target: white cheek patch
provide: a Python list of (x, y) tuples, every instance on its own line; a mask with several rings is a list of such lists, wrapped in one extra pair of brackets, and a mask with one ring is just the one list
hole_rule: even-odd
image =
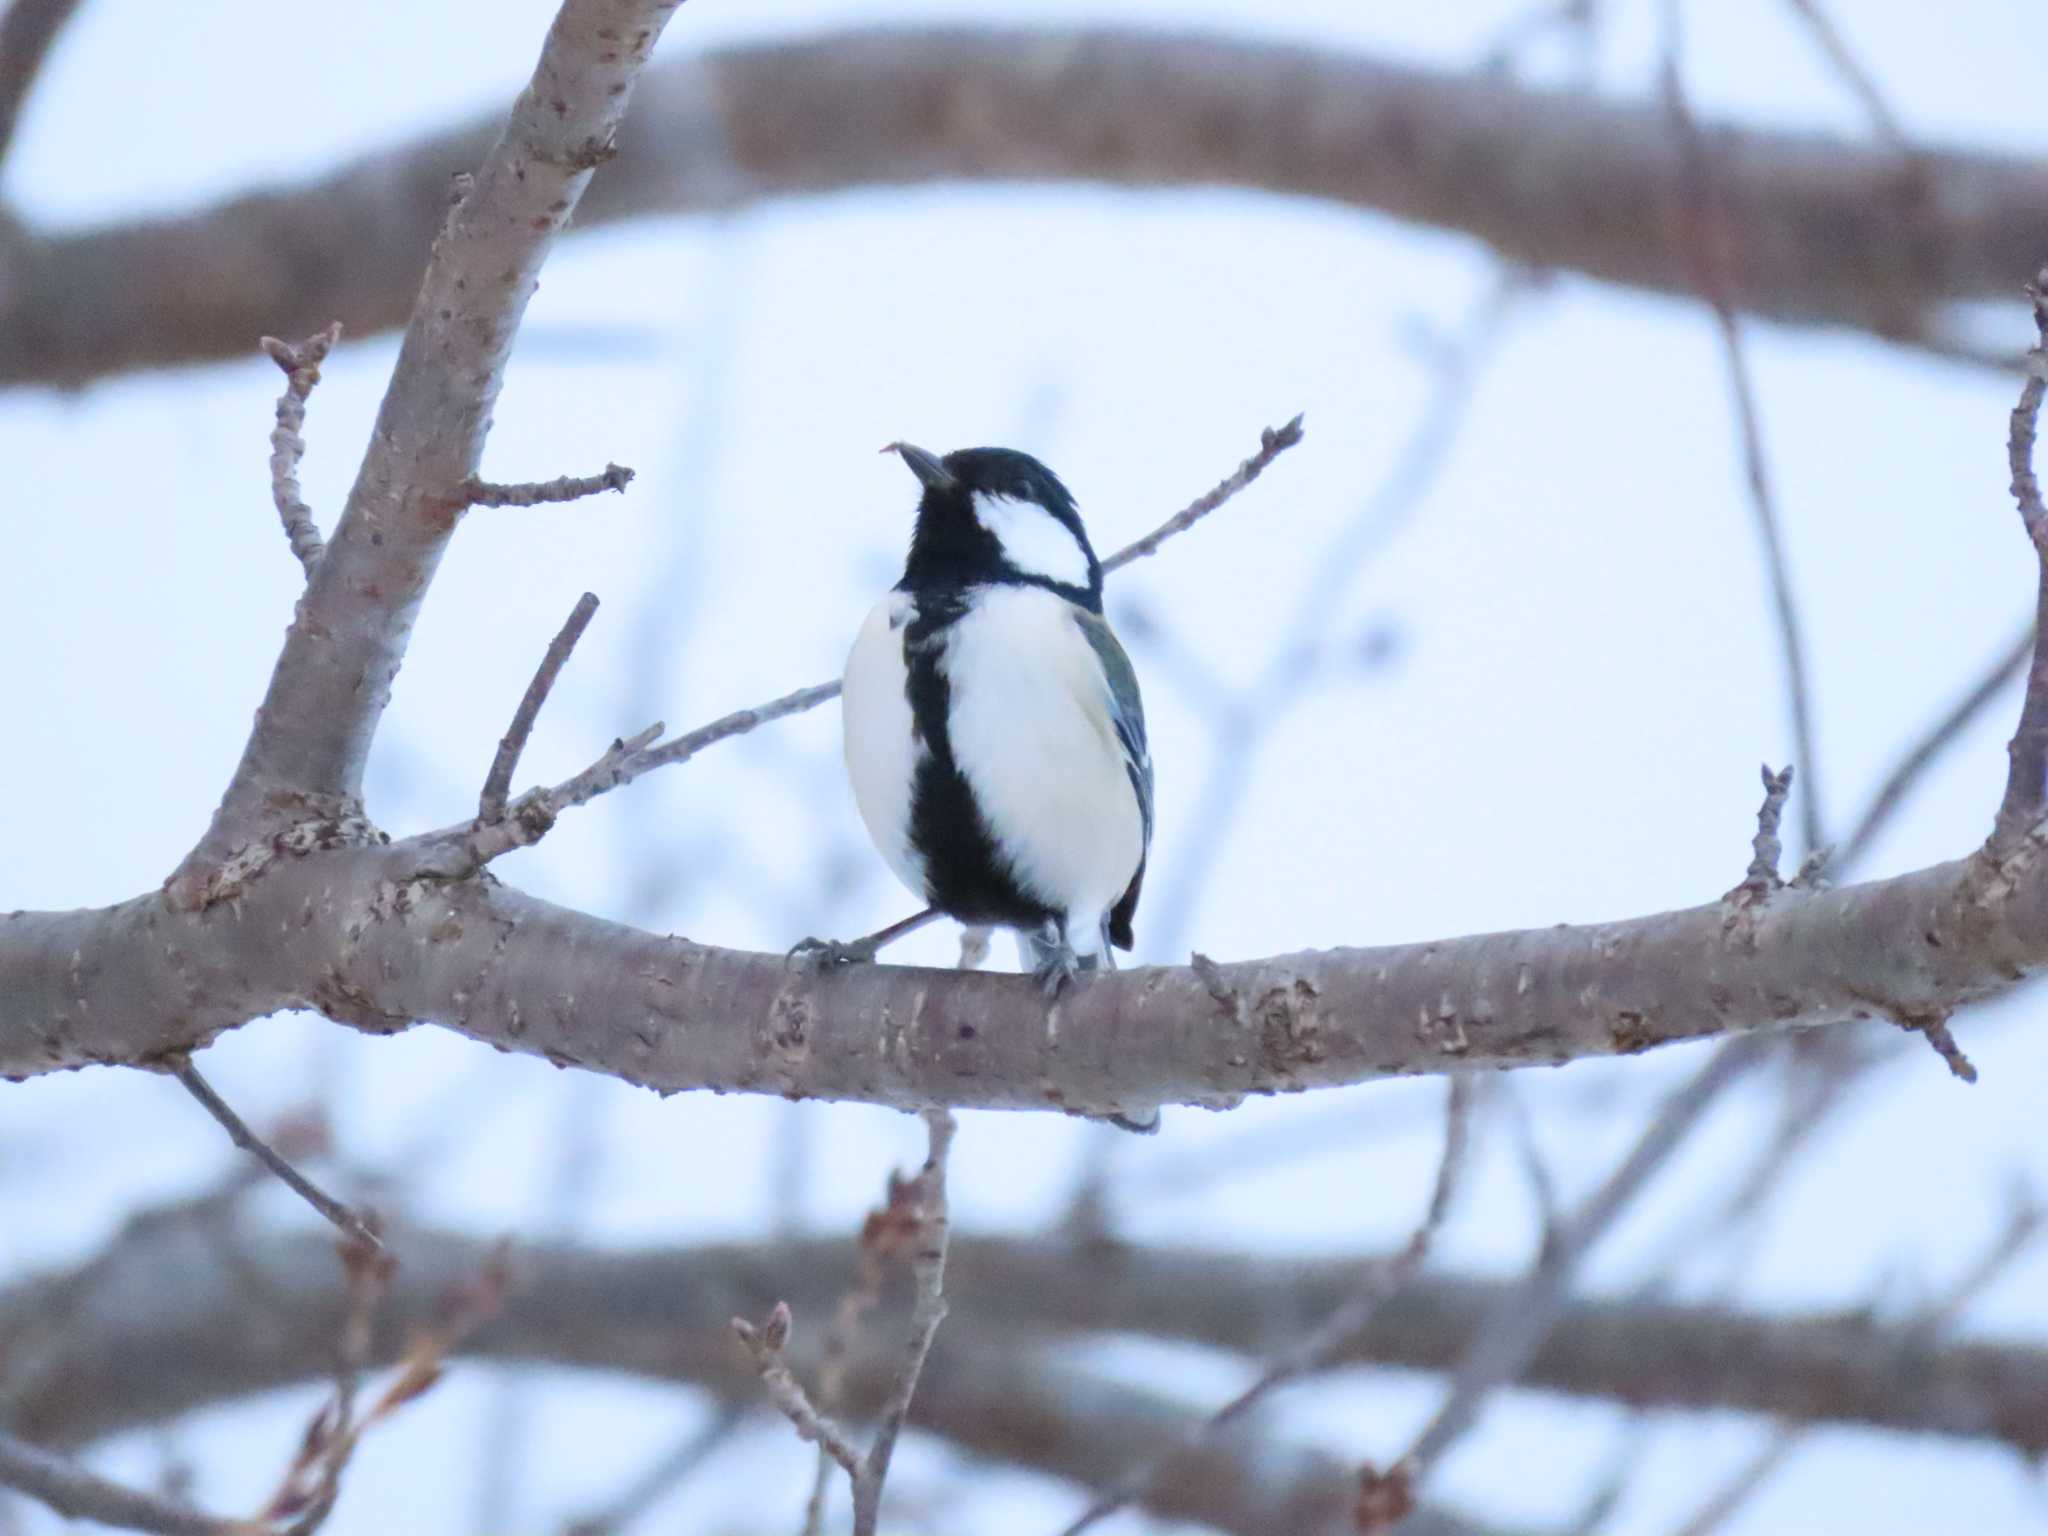
[(1085, 588), (1089, 585), (1088, 559), (1074, 534), (1050, 512), (1032, 501), (978, 492), (973, 500), (977, 517), (1001, 545), (1006, 561), (1020, 572), (1072, 587)]

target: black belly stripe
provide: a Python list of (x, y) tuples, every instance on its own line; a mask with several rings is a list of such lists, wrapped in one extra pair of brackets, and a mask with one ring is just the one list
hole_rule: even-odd
[(965, 591), (919, 591), (914, 614), (904, 628), (906, 692), (915, 728), (927, 751), (919, 760), (911, 794), (910, 842), (924, 864), (927, 901), (951, 917), (970, 924), (1033, 928), (1061, 915), (1024, 892), (999, 854), (994, 837), (953, 754), (949, 734), (950, 686), (940, 666), (949, 628), (968, 612)]

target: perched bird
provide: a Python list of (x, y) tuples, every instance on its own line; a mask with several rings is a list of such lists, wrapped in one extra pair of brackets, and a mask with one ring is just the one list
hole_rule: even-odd
[(1025, 453), (995, 448), (968, 448), (939, 457), (905, 442), (890, 445), (923, 486), (903, 577), (872, 611), (853, 644), (843, 679), (844, 754), (859, 811), (885, 862), (930, 909), (856, 944), (815, 946), (832, 959), (870, 959), (878, 946), (941, 913), (970, 925), (1011, 927), (1036, 977), (1053, 995), (1079, 971), (1114, 965), (1112, 947), (1129, 949), (1153, 825), (1153, 778), (1137, 676), (1102, 613), (1102, 571), (1071, 495), (1052, 471)]

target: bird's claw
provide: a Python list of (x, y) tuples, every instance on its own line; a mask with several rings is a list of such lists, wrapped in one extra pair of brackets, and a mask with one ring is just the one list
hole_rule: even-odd
[(840, 941), (811, 937), (802, 940), (787, 952), (786, 963), (793, 969), (823, 970), (840, 966), (873, 962), (878, 946), (869, 941)]

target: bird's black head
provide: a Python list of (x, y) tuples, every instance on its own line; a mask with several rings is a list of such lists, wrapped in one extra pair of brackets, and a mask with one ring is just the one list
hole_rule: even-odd
[(1100, 611), (1102, 573), (1072, 496), (1054, 473), (1029, 454), (1002, 448), (969, 448), (938, 457), (910, 444), (890, 444), (923, 485), (916, 526), (901, 586), (905, 590), (1001, 583), (1044, 585), (1093, 610)]

